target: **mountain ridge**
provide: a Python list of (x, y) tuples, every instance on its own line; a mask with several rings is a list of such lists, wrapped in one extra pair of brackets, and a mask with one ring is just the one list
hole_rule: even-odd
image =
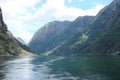
[[(75, 38), (73, 38), (68, 42), (62, 46), (57, 50), (52, 53), (58, 55), (65, 54), (64, 52), (60, 52), (64, 50), (67, 51), (68, 49), (68, 52), (66, 52), (66, 55), (72, 54), (73, 55), (119, 55), (120, 53), (120, 35), (119, 37), (120, 33), (120, 9), (119, 11), (120, 5), (120, 1), (113, 1), (110, 5), (105, 7), (105, 8), (100, 11), (98, 15), (97, 14), (91, 23), (90, 24), (88, 28), (84, 32), (88, 37), (88, 38), (85, 42), (78, 44), (73, 43), (73, 44), (70, 45), (70, 41), (71, 42), (75, 39), (79, 41), (81, 41), (81, 39), (77, 39), (76, 37), (79, 37), (76, 35), (74, 36)], [(72, 45), (72, 49), (71, 47)], [(67, 54), (68, 53), (70, 54)]]
[[(48, 41), (46, 42), (42, 41), (44, 42), (39, 43), (39, 40), (38, 43), (33, 47), (35, 48), (37, 47), (36, 51), (41, 54), (41, 53), (45, 55), (62, 55), (69, 56), (86, 55), (120, 55), (120, 9), (119, 11), (120, 5), (120, 0), (114, 0), (113, 2), (104, 8), (94, 17), (91, 18), (93, 19), (87, 20), (85, 18), (86, 17), (80, 17), (75, 20), (76, 21), (71, 22), (71, 23), (67, 29), (57, 37), (51, 37), (54, 35), (47, 35), (50, 37), (55, 38), (50, 40), (48, 39), (50, 38), (44, 38)], [(59, 38), (63, 39), (64, 38), (66, 40), (61, 40), (60, 44), (54, 45), (54, 42), (58, 41)], [(48, 48), (52, 46), (53, 45), (55, 46), (50, 49)], [(42, 46), (45, 42), (46, 45)], [(82, 18), (84, 18), (85, 20), (82, 20)], [(30, 47), (30, 48), (34, 50), (34, 49)], [(39, 34), (38, 37), (40, 37)], [(41, 48), (38, 47), (41, 46)], [(83, 28), (82, 26), (83, 24)], [(31, 44), (30, 46), (32, 46)], [(38, 52), (37, 50), (38, 48)], [(39, 33), (39, 30), (38, 31)], [(38, 45), (40, 46), (37, 46)]]
[[(41, 53), (48, 52), (55, 48), (55, 47), (60, 45), (64, 43), (67, 39), (71, 38), (71, 36), (75, 34), (75, 33), (81, 29), (85, 28), (86, 26), (93, 17), (94, 16), (83, 16), (85, 17), (80, 17), (78, 18), (73, 21), (56, 21), (50, 22), (48, 23), (37, 31), (33, 37), (29, 44), (29, 46), (32, 50), (36, 51), (41, 54)], [(76, 26), (75, 22), (76, 23), (79, 22)]]

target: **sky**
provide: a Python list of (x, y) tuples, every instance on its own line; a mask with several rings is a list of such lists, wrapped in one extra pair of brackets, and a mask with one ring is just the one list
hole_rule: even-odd
[(72, 21), (78, 17), (79, 16), (84, 16), (89, 15), (94, 16), (103, 8), (107, 5), (108, 5), (114, 0), (0, 0), (0, 7), (1, 7), (3, 12), (3, 16), (4, 20), (8, 27), (9, 31), (11, 31), (13, 35), (21, 38), (27, 43), (28, 43), (36, 31), (42, 27), (47, 23), (55, 20), (62, 21), (67, 20)]

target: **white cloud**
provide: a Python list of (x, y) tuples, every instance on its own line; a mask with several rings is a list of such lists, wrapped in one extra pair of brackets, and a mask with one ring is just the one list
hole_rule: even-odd
[[(96, 15), (99, 11), (101, 9), (105, 6), (104, 5), (98, 4), (95, 6), (87, 10), (83, 10), (79, 8), (73, 7), (67, 7), (64, 2), (64, 0), (47, 0), (45, 4), (39, 5), (39, 3), (43, 0), (3, 0), (0, 2), (1, 8), (2, 6), (5, 21), (7, 24), (10, 31), (15, 35), (24, 39), (27, 43), (31, 37), (34, 34), (29, 31), (37, 30), (41, 25), (42, 24), (52, 20), (52, 19), (61, 20), (73, 20), (77, 17), (79, 16), (92, 15)], [(69, 0), (70, 3), (73, 0)]]
[[(15, 35), (21, 36), (21, 39), (22, 38), (26, 40), (24, 41), (28, 41), (26, 42), (30, 41), (28, 39), (30, 39), (30, 34), (27, 33), (29, 30), (30, 32), (30, 30), (33, 25), (32, 23), (31, 25), (31, 21), (30, 21), (28, 16), (31, 16), (32, 14), (32, 12), (34, 12), (36, 8), (35, 9), (35, 5), (39, 3), (41, 1), (39, 0), (2, 0), (0, 4), (1, 8), (2, 7), (4, 19), (8, 26), (8, 29)], [(27, 36), (29, 37), (25, 38), (25, 36), (22, 36), (20, 34), (23, 34), (24, 33), (24, 35), (29, 35)], [(23, 31), (27, 31), (27, 32), (23, 32)]]
[(43, 4), (42, 7), (39, 8), (34, 14), (33, 19), (38, 19), (40, 22), (40, 20), (44, 21), (52, 19), (51, 18), (63, 20), (67, 19), (68, 20), (72, 20), (79, 16), (91, 15), (95, 16), (99, 11), (101, 9), (105, 6), (101, 4), (98, 4), (95, 6), (87, 10), (83, 10), (79, 8), (73, 7), (68, 7), (64, 4), (64, 0), (47, 0), (46, 4)]

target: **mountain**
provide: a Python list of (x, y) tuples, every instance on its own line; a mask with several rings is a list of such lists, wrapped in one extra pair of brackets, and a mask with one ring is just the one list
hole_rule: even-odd
[(35, 51), (45, 55), (64, 55), (68, 56), (87, 55), (120, 55), (120, 0), (114, 0), (111, 4), (102, 9), (95, 17), (86, 16), (77, 18), (75, 21), (71, 22), (58, 22), (60, 21), (51, 22), (47, 24), (37, 31), (33, 38), (32, 39), (29, 45), (29, 47)]
[(18, 41), (24, 45), (26, 44), (23, 39), (19, 37), (15, 37)]
[(4, 22), (3, 20), (2, 11), (0, 7), (0, 56), (22, 56), (33, 55), (35, 54), (31, 53), (30, 49), (24, 45), (23, 45), (19, 42), (13, 37), (12, 33), (9, 32), (7, 28), (7, 26)]
[(50, 54), (65, 43), (66, 43), (66, 41), (70, 39), (75, 33), (81, 31), (86, 28), (89, 23), (93, 18), (93, 16), (85, 16), (83, 17), (79, 17), (75, 20), (70, 22), (71, 21), (56, 21), (50, 22), (48, 23), (37, 31), (30, 42), (29, 45), (30, 48), (40, 54), (44, 53), (48, 55), (49, 54)]
[(74, 55), (72, 56), (77, 55), (120, 55), (120, 0), (114, 0), (111, 4), (107, 6), (99, 12), (99, 14), (93, 19), (89, 25), (89, 27), (83, 31), (81, 31), (77, 33), (63, 45), (53, 52), (52, 54), (57, 55)]

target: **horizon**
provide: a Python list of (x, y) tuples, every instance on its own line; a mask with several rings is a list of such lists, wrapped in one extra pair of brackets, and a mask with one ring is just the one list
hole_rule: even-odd
[(90, 0), (56, 0), (43, 0), (45, 1), (39, 0), (25, 0), (27, 1), (21, 0), (2, 0), (0, 4), (2, 9), (3, 13), (4, 20), (7, 25), (9, 31), (12, 32), (13, 35), (19, 37), (25, 41), (27, 43), (28, 43), (36, 31), (46, 24), (46, 23), (57, 20), (58, 21), (66, 21), (64, 20), (72, 21), (78, 17), (81, 16), (85, 16), (90, 15), (88, 16), (93, 16), (97, 15), (100, 10), (111, 3), (113, 0), (94, 0), (91, 2), (89, 2)]

